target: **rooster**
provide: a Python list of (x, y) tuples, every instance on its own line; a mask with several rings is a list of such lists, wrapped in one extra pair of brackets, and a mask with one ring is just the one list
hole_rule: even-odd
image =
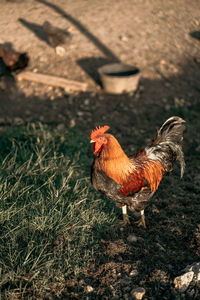
[(43, 29), (46, 35), (47, 35), (48, 41), (51, 46), (55, 48), (56, 47), (60, 45), (64, 44), (72, 38), (72, 36), (70, 32), (75, 30), (74, 27), (71, 28), (66, 31), (57, 27), (53, 26), (50, 22), (46, 21), (43, 24)]
[(28, 55), (25, 53), (20, 53), (12, 49), (9, 49), (8, 47), (1, 44), (0, 45), (0, 58), (3, 59), (6, 69), (11, 72), (14, 71), (21, 70), (25, 68), (28, 65), (29, 59)]
[(147, 205), (148, 200), (151, 198), (158, 188), (164, 174), (172, 171), (175, 162), (177, 159), (180, 163), (182, 178), (185, 168), (184, 155), (182, 149), (183, 132), (185, 128), (185, 121), (179, 117), (173, 116), (164, 123), (158, 131), (156, 136), (148, 146), (129, 158), (124, 152), (116, 138), (112, 135), (106, 132), (110, 126), (99, 127), (92, 131), (91, 136), (91, 143), (93, 143), (95, 157), (92, 169), (91, 177), (94, 188), (104, 194), (108, 198), (114, 201), (116, 205), (122, 209), (123, 218), (122, 225), (131, 224), (127, 212), (127, 206), (130, 211), (136, 212), (140, 212), (141, 218), (137, 224), (146, 228), (144, 210)]

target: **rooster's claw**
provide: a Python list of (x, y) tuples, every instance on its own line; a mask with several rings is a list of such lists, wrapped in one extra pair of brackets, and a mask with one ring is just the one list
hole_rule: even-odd
[(121, 226), (124, 227), (127, 225), (128, 225), (132, 224), (130, 222), (129, 216), (127, 215), (123, 215), (123, 219), (120, 223)]

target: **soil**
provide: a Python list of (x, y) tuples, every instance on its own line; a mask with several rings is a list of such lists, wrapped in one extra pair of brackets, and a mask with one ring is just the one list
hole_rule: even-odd
[[(20, 52), (27, 52), (30, 60), (27, 70), (88, 83), (87, 92), (72, 93), (63, 89), (26, 81), (18, 81), (16, 75), (0, 77), (0, 127), (12, 126), (34, 122), (40, 122), (55, 126), (60, 130), (72, 127), (83, 130), (88, 141), (91, 130), (98, 125), (109, 125), (113, 134), (117, 137), (128, 155), (138, 150), (148, 142), (165, 119), (175, 114), (185, 118), (188, 126), (185, 136), (184, 149), (187, 167), (183, 180), (179, 179), (178, 169), (170, 176), (165, 178), (158, 191), (145, 211), (147, 230), (133, 226), (124, 229), (116, 228), (109, 228), (101, 242), (106, 255), (94, 263), (85, 273), (83, 278), (73, 278), (66, 282), (66, 291), (63, 295), (63, 299), (131, 299), (132, 290), (137, 287), (144, 287), (146, 291), (144, 299), (200, 299), (198, 283), (193, 282), (183, 294), (174, 289), (173, 281), (187, 265), (200, 260), (199, 177), (200, 126), (199, 117), (200, 101), (200, 7), (199, 0), (188, 1), (184, 0), (101, 0), (64, 0), (8, 1), (0, 0), (0, 42)], [(137, 91), (133, 93), (115, 95), (105, 93), (99, 83), (97, 68), (107, 63), (120, 61), (138, 67), (142, 73)], [(66, 30), (73, 27), (72, 38), (63, 46), (65, 50), (64, 56), (59, 56), (49, 43), (42, 29), (43, 22), (48, 20), (53, 25)], [(134, 233), (137, 241), (131, 242), (126, 238)], [(93, 290), (86, 287), (92, 286)]]

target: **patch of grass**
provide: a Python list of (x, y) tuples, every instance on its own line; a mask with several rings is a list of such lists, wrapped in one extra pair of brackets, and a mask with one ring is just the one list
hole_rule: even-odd
[(41, 297), (51, 292), (59, 296), (64, 288), (66, 277), (81, 275), (82, 271), (93, 261), (98, 251), (98, 241), (104, 228), (115, 221), (115, 214), (113, 210), (106, 211), (106, 203), (99, 198), (90, 187), (89, 174), (89, 168), (92, 160), (87, 156), (88, 142), (80, 132), (71, 131), (67, 133), (62, 133), (57, 130), (49, 129), (42, 126), (37, 127), (31, 125), (26, 128), (9, 129), (0, 133), (0, 247), (0, 288), (3, 299), (10, 299), (12, 294), (21, 298)]

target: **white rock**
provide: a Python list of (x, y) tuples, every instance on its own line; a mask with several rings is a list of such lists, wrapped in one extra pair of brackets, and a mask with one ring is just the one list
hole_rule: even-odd
[(137, 288), (136, 288), (131, 291), (131, 296), (132, 294), (133, 299), (140, 300), (142, 299), (145, 294), (145, 292), (146, 292), (144, 288), (140, 287), (139, 287)]
[(85, 114), (81, 111), (77, 111), (77, 115), (80, 117), (81, 117)]
[(65, 49), (63, 47), (59, 46), (57, 46), (55, 50), (57, 55), (62, 56), (66, 55), (65, 54)]
[(85, 99), (84, 102), (85, 105), (89, 105), (90, 102), (89, 99)]
[(127, 238), (128, 241), (131, 242), (137, 242), (137, 238), (135, 234), (131, 233), (133, 234), (130, 234)]
[(119, 39), (124, 42), (128, 42), (129, 40), (129, 38), (125, 35), (121, 35), (120, 34)]
[(92, 286), (88, 285), (87, 287), (86, 285), (86, 292), (89, 293), (93, 292), (94, 288)]
[(75, 119), (71, 119), (70, 122), (70, 128), (71, 128), (75, 127), (76, 123)]
[(186, 291), (192, 280), (194, 275), (194, 272), (192, 271), (188, 271), (190, 272), (187, 272), (182, 275), (175, 278), (174, 281), (175, 288), (179, 290), (181, 292), (182, 292)]
[(194, 263), (192, 264), (187, 266), (183, 271), (186, 272), (194, 272), (194, 279), (195, 281), (199, 281), (200, 279), (200, 262), (196, 262), (198, 263)]
[(136, 276), (138, 275), (138, 271), (135, 269), (134, 269), (130, 272), (129, 276), (130, 274), (131, 277)]

